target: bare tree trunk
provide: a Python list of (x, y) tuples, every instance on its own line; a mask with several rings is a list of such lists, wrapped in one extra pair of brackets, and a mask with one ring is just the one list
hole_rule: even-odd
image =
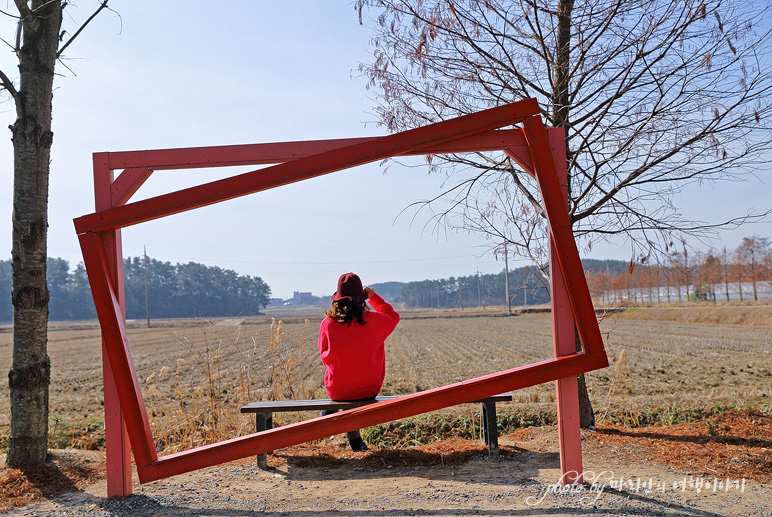
[(7, 464), (13, 468), (45, 463), (47, 452), (48, 414), (48, 390), (50, 379), (50, 362), (47, 352), (48, 291), (46, 279), (48, 190), (50, 151), (53, 137), (51, 126), (52, 90), (62, 17), (61, 3), (35, 0), (27, 11), (21, 13), (23, 41), (19, 56), (20, 88), (13, 96), (16, 103), (17, 119), (11, 127), (14, 150), (14, 174), (12, 263), (13, 347), (12, 367), (9, 374), (11, 417)]
[(579, 406), (580, 416), (580, 427), (585, 428), (595, 427), (594, 411), (591, 405), (585, 379), (585, 374), (583, 373), (578, 376), (578, 392), (580, 404)]
[[(571, 37), (571, 19), (574, 0), (560, 0), (558, 7), (558, 31), (556, 55), (556, 61), (554, 69), (554, 76), (555, 86), (553, 90), (552, 107), (556, 126), (564, 128), (567, 137), (569, 125), (570, 105), (569, 89)], [(584, 374), (581, 374), (578, 379), (579, 391), (580, 427), (585, 428), (595, 426), (594, 413), (586, 386)], [(569, 142), (566, 137), (566, 170), (570, 171), (571, 152)], [(571, 174), (567, 172), (567, 187), (570, 194), (571, 191)], [(577, 349), (581, 350), (580, 342), (577, 334)], [(569, 199), (573, 198), (569, 193)]]
[(554, 86), (552, 94), (552, 104), (555, 126), (564, 128), (566, 139), (566, 170), (569, 199), (572, 199), (571, 192), (571, 169), (570, 164), (571, 158), (570, 143), (568, 137), (569, 133), (570, 95), (569, 89), (571, 37), (571, 19), (574, 0), (560, 0), (558, 8), (558, 33), (556, 55), (556, 61), (554, 67)]

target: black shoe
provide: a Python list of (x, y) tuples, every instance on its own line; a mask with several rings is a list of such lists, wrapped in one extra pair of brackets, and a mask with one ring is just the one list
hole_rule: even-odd
[(351, 447), (354, 452), (363, 452), (369, 450), (367, 445), (362, 438), (359, 438), (349, 441)]

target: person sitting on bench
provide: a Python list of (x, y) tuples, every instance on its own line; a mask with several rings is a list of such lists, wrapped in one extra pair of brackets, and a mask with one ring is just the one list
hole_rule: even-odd
[[(375, 398), (380, 391), (385, 375), (385, 359), (384, 342), (399, 322), (399, 314), (370, 287), (363, 287), (360, 279), (355, 273), (346, 273), (339, 278), (337, 291), (332, 296), (331, 309), (325, 312), (326, 317), (321, 324), (319, 336), (319, 350), (326, 370), (324, 380), (326, 391), (329, 398), (338, 401), (348, 401)], [(347, 433), (349, 444), (355, 452), (368, 450), (358, 430)], [(324, 409), (322, 416), (336, 412)], [(367, 300), (373, 306), (374, 312), (367, 307)]]

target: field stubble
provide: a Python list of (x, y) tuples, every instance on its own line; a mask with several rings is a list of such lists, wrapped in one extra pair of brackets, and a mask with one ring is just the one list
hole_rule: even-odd
[[(279, 322), (263, 318), (240, 320), (155, 322), (149, 329), (138, 323), (129, 323), (129, 342), (158, 447), (168, 452), (251, 432), (252, 420), (239, 414), (238, 408), (249, 400), (324, 397), (323, 368), (317, 352), (318, 322), (301, 317)], [(710, 325), (670, 321), (641, 321), (614, 316), (600, 323), (612, 366), (587, 375), (595, 412), (601, 417), (611, 412), (628, 412), (632, 420), (646, 408), (669, 406), (708, 406), (765, 400), (768, 404), (772, 382), (772, 334), (768, 327)], [(410, 393), (541, 360), (552, 355), (550, 315), (544, 313), (514, 317), (411, 317), (408, 312), (386, 344), (387, 372), (382, 394)], [(51, 396), (52, 440), (57, 440), (57, 425), (63, 441), (84, 448), (100, 448), (99, 433), (89, 432), (102, 418), (100, 330), (96, 324), (53, 324), (48, 338), (52, 367)], [(554, 410), (554, 383), (549, 383), (516, 392), (514, 402), (502, 405), (502, 412), (526, 409)], [(9, 413), (7, 384), (0, 387), (0, 435), (7, 433)], [(11, 332), (0, 327), (0, 364), (10, 365)], [(281, 416), (284, 421), (310, 417), (296, 414)], [(454, 407), (450, 412), (465, 411)]]

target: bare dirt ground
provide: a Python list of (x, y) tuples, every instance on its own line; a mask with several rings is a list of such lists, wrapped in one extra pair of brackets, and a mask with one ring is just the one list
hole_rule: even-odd
[(0, 505), (28, 503), (5, 510), (8, 515), (217, 515), (229, 516), (266, 515), (306, 516), (311, 515), (647, 515), (698, 516), (772, 516), (772, 471), (768, 452), (772, 443), (771, 416), (737, 412), (713, 422), (720, 430), (718, 436), (705, 436), (703, 423), (645, 429), (606, 427), (583, 432), (585, 486), (559, 486), (557, 429), (550, 427), (524, 429), (501, 438), (502, 455), (498, 461), (488, 460), (486, 447), (476, 441), (452, 439), (415, 448), (354, 453), (343, 447), (343, 442), (300, 445), (269, 455), (269, 469), (260, 471), (251, 460), (244, 460), (144, 485), (135, 485), (135, 495), (120, 499), (106, 499), (105, 481), (99, 478), (103, 453), (86, 451), (56, 451), (54, 469), (36, 477), (9, 470), (0, 471), (4, 494), (14, 484), (16, 498), (0, 497)]
[[(352, 454), (339, 438), (286, 449), (269, 458), (270, 470), (262, 471), (246, 460), (143, 485), (135, 484), (135, 495), (125, 500), (106, 500), (101, 451), (56, 451), (52, 469), (38, 473), (0, 470), (0, 506), (39, 501), (7, 511), (14, 515), (280, 515), (690, 515), (772, 515), (772, 428), (768, 411), (772, 385), (772, 327), (766, 322), (772, 310), (762, 307), (743, 312), (740, 323), (725, 324), (722, 317), (700, 315), (696, 322), (682, 310), (615, 316), (600, 323), (612, 367), (587, 375), (597, 416), (612, 411), (628, 413), (631, 422), (652, 406), (674, 408), (754, 401), (768, 410), (723, 413), (699, 422), (663, 427), (630, 429), (605, 424), (583, 434), (583, 449), (589, 482), (596, 476), (603, 489), (554, 490), (559, 474), (556, 428), (529, 428), (501, 438), (503, 459), (490, 462), (482, 445), (467, 440), (453, 439), (412, 447)], [(280, 392), (300, 398), (323, 395), (321, 366), (316, 348), (318, 321), (294, 316), (278, 329), (265, 319), (227, 320), (212, 322), (156, 322), (151, 330), (130, 322), (129, 340), (157, 443), (168, 452), (174, 451), (172, 432), (212, 388), (221, 394), (218, 411), (234, 416), (235, 435), (252, 431), (251, 420), (238, 415), (239, 404)], [(387, 345), (386, 394), (412, 392), (542, 359), (551, 356), (550, 315), (536, 314), (507, 318), (491, 315), (427, 314), (406, 315)], [(53, 364), (51, 394), (52, 426), (69, 424), (68, 444), (99, 449), (102, 406), (100, 336), (97, 324), (52, 324), (49, 349)], [(545, 385), (513, 393), (516, 400), (500, 409), (518, 411), (526, 407), (554, 408), (554, 386)], [(10, 364), (10, 331), (0, 326), (0, 364)], [(0, 436), (8, 427), (7, 385), (0, 386)]]

